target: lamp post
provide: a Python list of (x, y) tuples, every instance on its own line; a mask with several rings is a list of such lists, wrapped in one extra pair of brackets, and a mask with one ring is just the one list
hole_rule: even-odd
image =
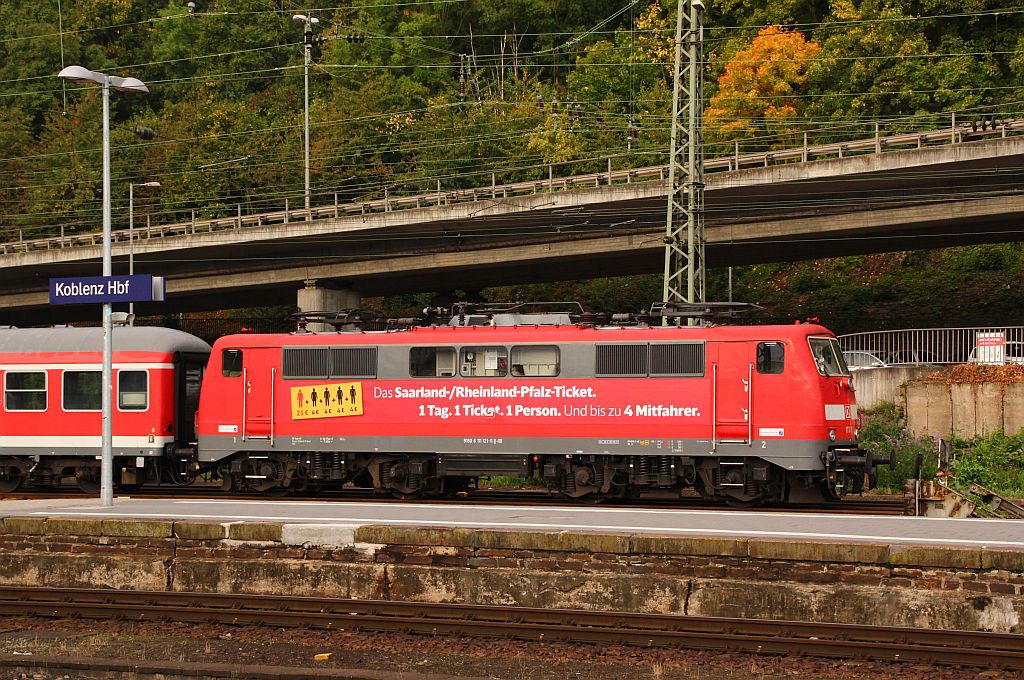
[[(111, 89), (120, 92), (149, 93), (148, 87), (136, 78), (122, 78), (88, 70), (81, 66), (73, 65), (61, 70), (57, 77), (68, 81), (99, 84), (102, 92), (102, 157), (103, 179), (102, 187), (103, 241), (103, 277), (111, 277), (111, 214), (109, 93)], [(113, 475), (112, 434), (112, 334), (111, 303), (107, 302), (103, 304), (102, 318), (103, 326), (103, 361), (101, 391), (102, 425), (101, 448), (101, 504), (108, 507), (113, 505), (112, 480)]]
[[(142, 183), (130, 183), (129, 188), (129, 239), (130, 243), (129, 254), (129, 275), (134, 275), (134, 223), (133, 196), (135, 187), (161, 187), (160, 181), (150, 181)], [(134, 302), (129, 302), (130, 323), (134, 324)]]
[(318, 18), (296, 13), (291, 19), (295, 22), (304, 25), (304, 36), (303, 40), (304, 46), (304, 206), (307, 211), (310, 207), (310, 137), (309, 114), (309, 71), (311, 60), (311, 49), (313, 42), (313, 34), (314, 28), (319, 22)]

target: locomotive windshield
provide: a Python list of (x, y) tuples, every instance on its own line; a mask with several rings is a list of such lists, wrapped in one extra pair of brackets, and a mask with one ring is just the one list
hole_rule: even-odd
[(812, 353), (814, 357), (816, 366), (820, 374), (828, 376), (848, 376), (850, 373), (842, 354), (838, 341), (834, 338), (810, 337), (808, 339)]

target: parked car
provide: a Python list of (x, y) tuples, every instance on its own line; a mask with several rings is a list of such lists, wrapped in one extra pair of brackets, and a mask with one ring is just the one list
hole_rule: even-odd
[(849, 369), (853, 371), (866, 368), (883, 367), (888, 365), (873, 353), (866, 351), (844, 351), (843, 355)]
[[(1006, 364), (1017, 364), (1024, 365), (1024, 342), (1014, 341), (1009, 341), (1005, 343), (1004, 358)], [(972, 349), (968, 358), (968, 363), (979, 363), (978, 354), (978, 347)]]
[(890, 353), (883, 358), (888, 365), (907, 364), (932, 364), (945, 363), (942, 359), (930, 351), (920, 350), (903, 350)]

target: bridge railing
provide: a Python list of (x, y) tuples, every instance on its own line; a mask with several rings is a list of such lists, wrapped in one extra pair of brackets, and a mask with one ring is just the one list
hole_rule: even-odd
[[(282, 209), (250, 213), (237, 203), (232, 214), (206, 219), (198, 219), (193, 209), (189, 219), (155, 224), (147, 216), (145, 225), (132, 230), (118, 229), (111, 234), (113, 243), (127, 243), (130, 238), (140, 241), (290, 223), (368, 215), (412, 208), (441, 207), (485, 200), (499, 201), (525, 195), (648, 181), (664, 182), (668, 176), (668, 165), (614, 168), (629, 156), (620, 154), (555, 163), (528, 165), (435, 178), (404, 179), (402, 185), (437, 184), (434, 191), (403, 195), (395, 185), (383, 185), (373, 192), (378, 197), (340, 202), (338, 192), (314, 195), (315, 205), (308, 209), (291, 207), (292, 199), (285, 197)], [(1024, 131), (1024, 119), (1006, 119), (992, 125), (958, 121), (956, 113), (951, 113), (949, 127), (884, 135), (882, 123), (875, 123), (873, 136), (843, 141), (834, 139), (850, 133), (846, 126), (837, 126), (804, 133), (802, 145), (782, 149), (741, 152), (742, 144), (766, 145), (771, 138), (757, 138), (732, 143), (732, 153), (706, 159), (706, 173), (727, 172), (786, 163), (797, 163), (831, 157), (844, 157), (1000, 137)], [(22, 229), (17, 240), (0, 243), (0, 254), (80, 247), (96, 247), (102, 244), (102, 232), (72, 233), (63, 224), (34, 228), (56, 234), (38, 238), (26, 238)], [(925, 118), (893, 119), (886, 124), (906, 127), (916, 120), (926, 120), (934, 126), (935, 116)], [(499, 178), (532, 174), (541, 178), (499, 183)], [(466, 183), (479, 178), (480, 185), (467, 188), (450, 188), (452, 183)], [(579, 168), (603, 166), (603, 171), (578, 173)], [(833, 139), (816, 145), (810, 142), (816, 135)]]
[(843, 352), (867, 352), (889, 365), (909, 364), (957, 364), (976, 360), (979, 334), (988, 333), (1002, 333), (1006, 343), (1007, 363), (1024, 363), (1024, 326), (1007, 326), (1003, 327), (980, 327), (913, 329), (865, 332), (838, 336)]

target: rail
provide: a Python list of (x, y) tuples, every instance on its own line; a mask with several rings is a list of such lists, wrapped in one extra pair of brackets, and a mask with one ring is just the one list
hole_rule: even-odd
[[(1002, 334), (1005, 341), (1005, 363), (1024, 364), (1024, 326), (1009, 326), (1005, 327), (976, 327), (890, 330), (857, 333), (838, 336), (843, 352), (857, 352), (872, 356), (889, 365), (922, 364), (958, 364), (976, 361), (980, 358), (977, 351), (979, 334)], [(870, 359), (865, 356), (857, 359)]]
[(96, 589), (32, 588), (0, 586), (0, 612), (10, 615), (197, 622), (229, 624), (409, 632), (433, 635), (469, 635), (537, 640), (565, 640), (575, 642), (597, 642), (775, 654), (798, 654), (834, 658), (865, 658), (1004, 669), (1024, 670), (1024, 636), (1017, 634), (792, 621), (721, 618), (579, 610), (279, 596)]
[[(392, 185), (383, 186), (381, 198), (339, 202), (339, 192), (317, 196), (334, 196), (330, 204), (292, 210), (289, 199), (285, 199), (284, 209), (244, 215), (241, 203), (235, 205), (234, 215), (198, 220), (194, 209), (189, 220), (113, 231), (112, 243), (126, 243), (131, 239), (138, 241), (326, 219), (368, 215), (422, 207), (448, 207), (465, 202), (506, 199), (545, 192), (557, 192), (644, 181), (666, 181), (668, 165), (613, 169), (614, 161), (624, 156), (606, 156), (564, 162), (469, 173), (445, 179), (463, 179), (482, 176), (489, 177), (491, 183), (469, 188), (445, 189), (441, 179), (430, 178), (437, 183), (436, 191), (404, 196), (391, 196)], [(1009, 133), (1024, 131), (1024, 119), (1010, 119), (978, 129), (976, 122), (957, 122), (957, 113), (952, 113), (949, 127), (882, 136), (880, 125), (875, 124), (875, 136), (845, 141), (809, 144), (809, 133), (803, 133), (803, 145), (785, 149), (740, 153), (740, 143), (736, 142), (732, 153), (705, 160), (705, 171), (709, 173), (735, 171), (750, 167), (768, 167), (775, 164), (807, 162), (814, 159), (919, 148), (929, 145), (955, 144), (990, 137), (1006, 137)], [(21, 229), (17, 241), (0, 243), (0, 255), (80, 247), (96, 247), (102, 244), (102, 232), (67, 234), (62, 223), (59, 235), (26, 239)], [(607, 166), (604, 171), (556, 176), (554, 168), (567, 169), (599, 163)], [(544, 172), (545, 178), (498, 184), (498, 175)], [(824, 131), (835, 133), (835, 127)]]

